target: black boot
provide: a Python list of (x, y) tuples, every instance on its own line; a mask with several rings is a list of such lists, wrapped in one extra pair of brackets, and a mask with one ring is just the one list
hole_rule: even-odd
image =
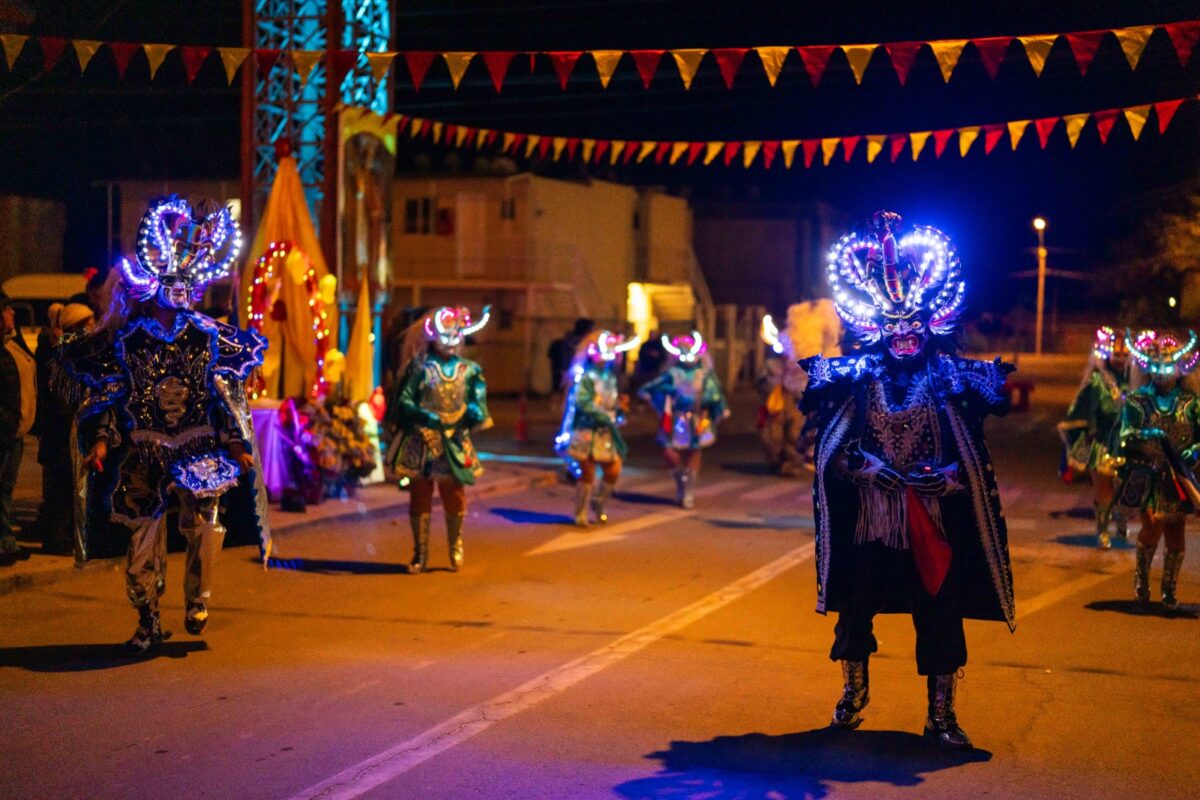
[(954, 672), (946, 675), (931, 676), (927, 677), (928, 705), (928, 715), (925, 724), (924, 736), (944, 748), (965, 750), (973, 747), (970, 739), (957, 723), (954, 707), (955, 703), (957, 676)]
[(198, 636), (202, 634), (206, 627), (209, 617), (206, 604), (202, 602), (188, 602), (186, 606), (185, 617), (185, 630), (191, 635)]
[(863, 720), (861, 713), (869, 702), (869, 682), (867, 661), (856, 662), (843, 660), (841, 663), (844, 680), (843, 694), (836, 705), (831, 723), (831, 727), (853, 730), (860, 726)]
[(134, 654), (141, 654), (146, 652), (170, 638), (173, 633), (162, 630), (158, 611), (147, 605), (138, 607), (139, 619), (138, 627), (132, 637), (121, 645), (126, 652)]
[(429, 514), (410, 515), (410, 520), (414, 542), (414, 552), (412, 560), (409, 566), (409, 572), (414, 574), (424, 571), (428, 561), (431, 518)]
[(1179, 603), (1176, 594), (1178, 578), (1184, 558), (1184, 550), (1167, 550), (1164, 555), (1163, 572), (1161, 583), (1163, 607), (1170, 612), (1178, 609)]
[(1135, 599), (1139, 602), (1144, 604), (1149, 603), (1150, 595), (1149, 575), (1151, 563), (1157, 546), (1151, 547), (1145, 545), (1139, 541), (1136, 547), (1134, 582)]

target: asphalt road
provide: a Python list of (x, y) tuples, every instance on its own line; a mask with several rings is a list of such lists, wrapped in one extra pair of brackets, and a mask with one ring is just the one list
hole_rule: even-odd
[[(960, 687), (959, 718), (979, 749), (962, 755), (939, 752), (921, 742), (925, 684), (915, 673), (912, 626), (905, 616), (879, 618), (880, 653), (872, 662), (872, 703), (859, 732), (832, 732), (826, 726), (840, 687), (840, 671), (827, 657), (834, 619), (815, 615), (810, 483), (764, 476), (750, 436), (727, 437), (706, 464), (697, 509), (688, 514), (665, 502), (672, 491), (647, 442), (640, 442), (608, 527), (578, 533), (569, 524), (570, 488), (557, 487), (481, 500), (471, 510), (464, 571), (403, 575), (411, 551), (406, 518), (372, 519), (289, 534), (278, 543), (279, 566), (264, 574), (246, 549), (225, 551), (205, 638), (183, 633), (180, 564), (173, 556), (163, 616), (176, 635), (153, 658), (125, 658), (112, 649), (135, 625), (117, 571), (86, 572), (69, 581), (0, 597), (0, 715), (5, 745), (0, 797), (111, 798), (739, 798), (1194, 797), (1200, 778), (1196, 740), (1200, 716), (1196, 606), (1175, 617), (1137, 613), (1131, 599), (1132, 550), (1093, 550), (1085, 489), (1056, 482), (1057, 453), (1048, 414), (1004, 419), (990, 428), (1010, 528), (1020, 617), (1015, 635), (1001, 624), (968, 622), (970, 661)], [(1200, 566), (1193, 557), (1180, 584), (1184, 601), (1200, 601)], [(440, 521), (435, 519), (434, 566), (447, 563)]]

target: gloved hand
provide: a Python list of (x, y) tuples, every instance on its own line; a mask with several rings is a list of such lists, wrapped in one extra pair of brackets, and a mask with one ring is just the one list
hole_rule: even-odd
[(480, 407), (474, 403), (468, 403), (464, 415), (464, 421), (468, 427), (474, 427), (480, 424), (484, 421), (483, 413)]
[(878, 457), (863, 450), (859, 444), (855, 444), (847, 451), (845, 465), (849, 476), (856, 485), (874, 487), (886, 492), (899, 492), (904, 488), (905, 482), (904, 477)]
[(957, 482), (957, 464), (951, 464), (939, 469), (929, 468), (919, 470), (909, 473), (906, 477), (907, 484), (911, 486), (917, 494), (923, 497), (940, 497), (961, 490), (962, 486)]

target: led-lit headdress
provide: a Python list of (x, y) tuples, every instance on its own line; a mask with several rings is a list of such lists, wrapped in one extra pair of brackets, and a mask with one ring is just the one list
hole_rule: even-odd
[(640, 337), (636, 336), (627, 339), (624, 335), (614, 333), (604, 329), (587, 347), (587, 354), (589, 358), (607, 363), (615, 361), (618, 356), (638, 346), (641, 342)]
[(694, 364), (707, 350), (707, 344), (698, 331), (693, 330), (692, 334), (674, 337), (670, 337), (664, 334), (661, 339), (662, 344), (668, 353), (683, 364)]
[(1125, 341), (1131, 356), (1140, 368), (1151, 375), (1180, 376), (1189, 374), (1200, 362), (1200, 350), (1197, 346), (1200, 341), (1194, 331), (1189, 330), (1186, 343), (1171, 333), (1143, 330), (1136, 334), (1126, 330)]
[(128, 291), (138, 300), (149, 300), (162, 288), (186, 291), (191, 300), (198, 300), (207, 284), (227, 276), (241, 249), (242, 238), (239, 226), (228, 206), (200, 217), (183, 198), (172, 195), (152, 202), (141, 220), (137, 236), (135, 262), (122, 258), (119, 264)]
[(760, 332), (760, 336), (763, 342), (768, 345), (775, 354), (790, 356), (792, 348), (790, 338), (781, 334), (771, 315), (767, 314), (762, 317)]
[(1129, 355), (1126, 337), (1117, 333), (1112, 327), (1102, 326), (1096, 330), (1092, 356), (1103, 361), (1109, 361), (1116, 356), (1124, 357)]
[(965, 291), (959, 258), (950, 238), (940, 230), (929, 226), (905, 226), (897, 213), (881, 211), (875, 214), (866, 230), (845, 235), (834, 245), (828, 257), (827, 278), (838, 315), (865, 343), (873, 343), (904, 324), (908, 327), (927, 327), (930, 333), (938, 335), (951, 333), (962, 309)]
[(490, 304), (483, 308), (479, 321), (474, 321), (468, 309), (463, 306), (442, 306), (426, 317), (424, 324), (424, 336), (429, 341), (437, 341), (447, 347), (457, 347), (461, 345), (465, 337), (476, 333), (488, 324), (490, 317)]

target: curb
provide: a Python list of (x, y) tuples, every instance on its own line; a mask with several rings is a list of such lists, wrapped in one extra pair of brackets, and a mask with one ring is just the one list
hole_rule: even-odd
[[(125, 555), (110, 558), (91, 560), (78, 567), (73, 563), (60, 568), (32, 573), (0, 574), (0, 596), (31, 588), (54, 584), (83, 573), (109, 569), (117, 569), (125, 560)], [(483, 498), (550, 486), (558, 483), (558, 472), (546, 470), (537, 472), (527, 476), (516, 476), (491, 483), (472, 493), (474, 497)], [(273, 533), (285, 533), (292, 530), (359, 520), (368, 515), (375, 517), (387, 517), (408, 505), (405, 499), (375, 507), (364, 512), (356, 510), (332, 515), (316, 520), (297, 520), (286, 525), (272, 528)]]

